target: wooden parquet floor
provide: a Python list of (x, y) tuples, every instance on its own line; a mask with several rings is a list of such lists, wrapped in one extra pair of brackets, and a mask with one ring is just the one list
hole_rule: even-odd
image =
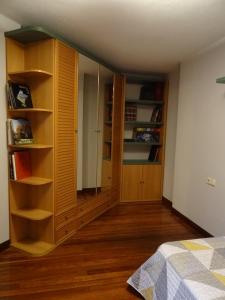
[(30, 257), (21, 252), (11, 248), (0, 253), (0, 299), (33, 300), (67, 300), (71, 299), (82, 300), (127, 300), (140, 299), (142, 298), (125, 283), (128, 278), (156, 249), (163, 242), (185, 239), (202, 237), (202, 234), (183, 219), (161, 204), (122, 204), (110, 210), (83, 228), (69, 240), (44, 257)]

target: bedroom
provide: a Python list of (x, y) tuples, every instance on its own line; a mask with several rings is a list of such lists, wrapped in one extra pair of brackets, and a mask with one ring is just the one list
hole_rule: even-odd
[[(4, 40), (4, 32), (16, 29), (23, 25), (38, 25), (61, 35), (68, 34), (67, 38), (78, 44), (92, 53), (123, 71), (144, 73), (151, 72), (169, 74), (169, 91), (167, 121), (163, 196), (171, 201), (175, 209), (209, 233), (215, 236), (224, 236), (224, 170), (223, 166), (225, 147), (220, 131), (224, 126), (224, 84), (216, 84), (216, 79), (224, 75), (224, 1), (189, 1), (187, 5), (176, 1), (164, 1), (158, 6), (156, 1), (145, 1), (135, 6), (135, 2), (109, 1), (103, 5), (102, 1), (86, 2), (69, 1), (69, 5), (73, 5), (74, 11), (71, 17), (71, 9), (63, 5), (64, 1), (57, 1), (56, 6), (51, 9), (43, 1), (39, 1), (39, 7), (34, 3), (22, 1), (2, 1), (0, 10), (1, 16), (1, 56), (0, 61), (1, 69), (5, 71)], [(0, 131), (2, 144), (1, 159), (1, 175), (0, 244), (9, 240), (7, 157), (5, 126), (6, 114), (5, 100), (1, 104), (1, 122)], [(134, 219), (134, 211), (143, 209), (139, 218), (146, 217), (145, 210), (151, 215), (151, 211), (147, 205), (130, 205), (127, 211)], [(5, 98), (5, 73), (1, 72), (1, 96)], [(216, 180), (215, 187), (207, 184), (208, 177)], [(157, 219), (159, 224), (169, 218), (163, 214)], [(179, 225), (181, 220), (174, 216), (174, 221), (179, 231)], [(154, 243), (153, 249), (149, 251), (149, 256), (145, 253), (146, 259), (156, 250)], [(168, 241), (166, 235), (157, 245)], [(98, 221), (104, 226), (104, 214)], [(188, 230), (195, 232), (189, 225), (182, 225)], [(118, 216), (127, 208), (124, 203)], [(136, 23), (134, 27), (130, 27), (131, 20)], [(88, 235), (88, 226), (82, 230)], [(145, 260), (134, 266), (133, 271)], [(145, 232), (144, 223), (141, 228)], [(125, 228), (123, 238), (127, 233)], [(182, 233), (179, 238), (173, 240), (182, 239)], [(153, 31), (149, 28), (158, 28)], [(70, 27), (72, 23), (76, 28)], [(102, 26), (103, 22), (108, 25)], [(130, 275), (126, 274), (127, 280)]]

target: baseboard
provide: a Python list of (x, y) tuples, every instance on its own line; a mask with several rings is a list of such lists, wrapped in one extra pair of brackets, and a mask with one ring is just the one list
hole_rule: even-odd
[(164, 205), (167, 207), (172, 208), (172, 202), (170, 200), (163, 196), (162, 199), (163, 206)]
[(9, 248), (10, 244), (10, 240), (8, 240), (0, 244), (0, 252)]
[(165, 197), (163, 197), (162, 202), (166, 207), (170, 208), (172, 212), (181, 218), (187, 223), (197, 230), (202, 234), (207, 237), (213, 237), (213, 235), (212, 235), (195, 223), (174, 208), (172, 206), (172, 202)]

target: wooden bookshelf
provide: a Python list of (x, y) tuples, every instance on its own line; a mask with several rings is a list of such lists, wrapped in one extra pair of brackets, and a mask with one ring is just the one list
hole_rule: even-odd
[(163, 168), (164, 163), (165, 131), (167, 100), (167, 89), (165, 79), (158, 77), (156, 81), (151, 76), (131, 75), (126, 76), (124, 103), (124, 121), (123, 144), (123, 164), (122, 197), (121, 201), (144, 201), (161, 200), (162, 196)]
[[(24, 118), (30, 121), (34, 140), (34, 144), (17, 144), (8, 146), (9, 152), (26, 150), (30, 152), (32, 176), (17, 180), (9, 180), (10, 223), (11, 241), (13, 246), (34, 255), (44, 255), (53, 249), (58, 242), (55, 225), (55, 217), (63, 210), (70, 209), (71, 203), (76, 206), (75, 191), (75, 165), (75, 106), (74, 102), (77, 98), (76, 74), (77, 60), (77, 54), (75, 50), (59, 41), (51, 38), (30, 43), (22, 43), (10, 38), (6, 38), (7, 79), (19, 83), (29, 86), (32, 98), (33, 108), (8, 109), (8, 118)], [(75, 226), (70, 226), (71, 232), (76, 230)]]

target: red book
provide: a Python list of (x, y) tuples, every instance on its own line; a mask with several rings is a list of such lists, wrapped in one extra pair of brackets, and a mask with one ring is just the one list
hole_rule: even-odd
[(16, 179), (19, 180), (28, 177), (32, 176), (31, 167), (31, 163), (30, 152), (28, 151), (17, 151), (19, 152), (14, 152), (15, 159), (16, 175)]

